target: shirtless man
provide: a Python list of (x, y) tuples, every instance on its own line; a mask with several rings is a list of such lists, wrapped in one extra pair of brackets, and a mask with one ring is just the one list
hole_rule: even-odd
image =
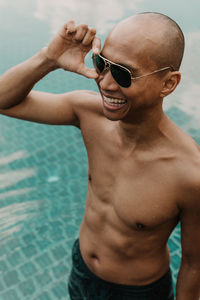
[[(85, 211), (80, 230), (79, 240), (75, 241), (73, 248), (73, 267), (69, 281), (69, 291), (72, 300), (92, 299), (113, 300), (170, 300), (174, 299), (171, 283), (171, 276), (169, 268), (170, 258), (167, 243), (169, 236), (179, 221), (181, 222), (182, 261), (176, 288), (176, 300), (198, 300), (200, 296), (200, 147), (168, 118), (162, 109), (163, 99), (174, 91), (181, 78), (179, 70), (184, 48), (184, 37), (178, 25), (166, 16), (154, 13), (145, 13), (131, 17), (117, 24), (108, 36), (100, 53), (100, 41), (96, 36), (95, 30), (83, 25), (76, 26), (73, 21), (68, 22), (51, 42), (48, 47), (44, 48), (32, 58), (8, 71), (1, 79), (2, 83), (10, 82), (0, 97), (1, 113), (13, 117), (41, 123), (74, 125), (81, 130), (87, 151), (89, 164), (88, 191)], [(88, 91), (75, 91), (60, 95), (50, 94), (31, 90), (35, 83), (48, 73), (58, 68), (77, 73), (96, 80), (100, 93)], [(92, 49), (96, 70), (87, 68), (84, 63), (85, 55)]]

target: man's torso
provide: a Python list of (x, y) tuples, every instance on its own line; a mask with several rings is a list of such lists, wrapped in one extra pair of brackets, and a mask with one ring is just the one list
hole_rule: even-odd
[[(161, 135), (160, 140), (147, 145), (140, 144), (140, 146), (125, 142), (120, 136), (118, 128), (119, 122), (112, 122), (99, 113), (91, 111), (81, 121), (81, 130), (87, 150), (89, 167), (88, 174), (88, 192), (84, 217), (81, 225), (80, 236), (80, 246), (83, 258), (90, 269), (98, 276), (105, 280), (128, 285), (144, 285), (159, 279), (169, 269), (169, 253), (167, 243), (170, 234), (179, 221), (180, 211), (179, 204), (185, 192), (184, 188), (187, 181), (186, 171), (195, 172), (195, 160), (199, 158), (199, 151), (197, 145), (171, 121), (167, 130), (168, 136)], [(193, 153), (194, 159), (190, 159)]]

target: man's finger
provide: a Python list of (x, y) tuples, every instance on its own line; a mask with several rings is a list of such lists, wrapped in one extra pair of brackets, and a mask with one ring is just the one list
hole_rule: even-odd
[(90, 69), (88, 68), (84, 70), (84, 74), (83, 75), (90, 79), (97, 79), (99, 75), (94, 69)]
[(60, 35), (64, 38), (71, 39), (75, 33), (76, 32), (76, 28), (75, 23), (72, 19), (71, 21), (67, 22), (62, 28), (60, 31)]
[(96, 30), (93, 28), (89, 28), (87, 31), (87, 32), (82, 42), (83, 45), (86, 46), (90, 45), (92, 42), (96, 33)]
[(81, 65), (81, 66), (78, 73), (88, 78), (93, 79), (97, 79), (99, 75), (95, 70), (95, 69), (88, 68), (87, 66), (83, 65)]
[(65, 28), (68, 32), (72, 32), (71, 33), (76, 31), (75, 24), (76, 23), (72, 20), (68, 21), (64, 26)]
[(87, 33), (88, 29), (88, 25), (84, 24), (77, 26), (77, 30), (75, 36), (74, 34), (74, 39), (77, 41), (82, 41)]
[(92, 46), (92, 50), (94, 54), (99, 54), (101, 50), (101, 41), (99, 37), (95, 36), (93, 40)]

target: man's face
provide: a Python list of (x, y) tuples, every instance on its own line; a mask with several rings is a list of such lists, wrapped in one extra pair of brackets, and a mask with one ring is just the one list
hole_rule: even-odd
[[(99, 77), (97, 81), (102, 96), (103, 104), (103, 110), (106, 117), (112, 120), (133, 120), (135, 113), (154, 106), (161, 101), (160, 94), (162, 87), (162, 80), (156, 75), (151, 75), (140, 79), (132, 80), (130, 87), (126, 88), (121, 87), (113, 78), (109, 70), (102, 73)], [(131, 26), (131, 31), (128, 23), (117, 26), (109, 35), (106, 40), (101, 53), (104, 57), (113, 62), (127, 67), (131, 72), (133, 77), (140, 76), (156, 70), (156, 66), (152, 61), (149, 54), (152, 50), (153, 42), (149, 37), (145, 36), (145, 24), (140, 24), (140, 22), (136, 22), (136, 24)], [(125, 103), (121, 104), (119, 102), (124, 99)]]

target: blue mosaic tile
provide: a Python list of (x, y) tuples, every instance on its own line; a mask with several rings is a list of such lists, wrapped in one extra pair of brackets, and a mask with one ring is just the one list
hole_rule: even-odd
[(15, 270), (11, 270), (13, 271), (10, 271), (4, 274), (3, 276), (4, 282), (5, 282), (7, 287), (9, 288), (14, 285), (18, 284), (19, 282), (20, 281), (18, 272)]
[(29, 279), (25, 281), (21, 283), (20, 282), (19, 289), (24, 297), (30, 296), (29, 297), (34, 294), (37, 289), (32, 280), (30, 279)]
[(34, 274), (38, 272), (38, 268), (36, 266), (33, 262), (28, 262), (26, 263), (21, 266), (20, 265), (20, 269), (21, 273), (25, 276), (23, 277), (26, 278), (29, 276), (34, 276)]
[(6, 288), (4, 284), (3, 286), (3, 284), (0, 280), (0, 292), (1, 292)]
[(66, 226), (65, 231), (67, 237), (72, 238), (74, 235), (75, 230), (77, 230), (77, 226), (76, 226), (72, 224), (68, 224), (70, 225)]
[(6, 260), (4, 259), (5, 260), (0, 260), (0, 273), (6, 272), (8, 270), (8, 266)]
[(48, 231), (48, 225), (45, 224), (45, 225), (38, 227), (36, 227), (36, 230), (39, 235), (42, 236), (44, 235), (45, 236)]
[[(52, 268), (53, 273), (55, 278), (59, 279), (60, 278), (67, 278), (67, 273), (68, 275), (69, 270), (66, 266), (66, 262), (65, 261), (61, 263), (60, 263)], [(65, 255), (66, 257), (66, 252)]]
[(36, 262), (40, 265), (41, 269), (46, 268), (44, 267), (51, 266), (53, 263), (53, 261), (50, 257), (49, 253), (44, 253), (42, 254), (38, 257), (36, 258)]
[(15, 267), (19, 264), (20, 264), (22, 260), (22, 256), (19, 250), (16, 251), (12, 253), (7, 257), (7, 261), (9, 262), (11, 266)]
[(58, 246), (52, 250), (52, 254), (55, 260), (59, 260), (65, 257), (66, 255), (66, 248), (65, 248), (61, 245), (62, 246)]
[(42, 287), (42, 288), (49, 284), (51, 282), (52, 282), (53, 279), (51, 273), (50, 274), (49, 270), (46, 270), (40, 274), (35, 276), (35, 280), (37, 283), (37, 287)]
[(37, 250), (35, 246), (32, 244), (27, 245), (29, 246), (23, 247), (22, 246), (22, 251), (27, 258), (31, 258), (33, 256), (37, 254)]
[(16, 290), (8, 290), (7, 292), (2, 294), (1, 296), (1, 300), (21, 300), (21, 299), (17, 294)]
[(60, 232), (59, 234), (55, 235), (52, 236), (52, 240), (55, 242), (63, 241), (64, 237)]
[(7, 242), (7, 246), (10, 250), (10, 251), (14, 250), (19, 247), (20, 241), (18, 238), (14, 238), (12, 239)]
[(36, 243), (40, 251), (44, 251), (45, 249), (49, 249), (50, 245), (52, 245), (52, 242), (54, 242), (46, 239), (39, 239), (41, 240), (37, 240)]
[(33, 300), (53, 300), (52, 296), (51, 298), (50, 295), (46, 292), (45, 292), (41, 293), (41, 294), (37, 296), (38, 297)]
[(32, 243), (32, 241), (36, 239), (35, 235), (33, 233), (29, 233), (25, 235), (24, 235), (22, 240), (23, 240), (26, 245), (27, 243), (27, 245)]
[(181, 258), (180, 257), (180, 253), (178, 252), (176, 253), (171, 255), (171, 262), (172, 268), (174, 271), (179, 269), (180, 265)]
[(61, 281), (53, 287), (52, 292), (56, 300), (57, 299), (64, 299), (62, 300), (66, 299), (67, 291), (67, 286), (66, 282), (62, 281)]
[(179, 107), (174, 106), (172, 107), (166, 112), (169, 117), (173, 120), (181, 127), (187, 123), (191, 120), (191, 116), (188, 114), (187, 114), (178, 108)]
[[(7, 254), (7, 248), (6, 250), (7, 246), (6, 244), (2, 244), (0, 248), (0, 257), (4, 255), (5, 255), (6, 252)], [(3, 208), (3, 205), (2, 206)]]

